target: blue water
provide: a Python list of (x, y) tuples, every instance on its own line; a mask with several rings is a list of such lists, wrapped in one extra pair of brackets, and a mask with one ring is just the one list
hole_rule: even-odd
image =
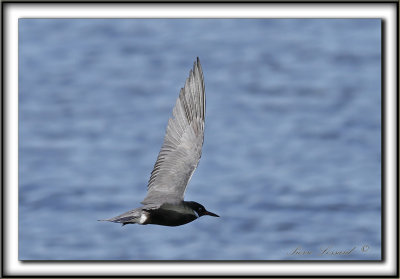
[[(366, 260), (381, 260), (381, 21), (377, 19), (268, 19), (183, 19), (179, 20), (143, 19), (106, 20), (100, 19), (20, 19), (19, 24), (19, 260)], [(202, 158), (186, 192), (186, 199), (199, 202), (222, 218), (205, 217), (180, 227), (121, 225), (96, 220), (111, 217), (139, 206), (146, 193), (147, 182), (162, 143), (167, 122), (180, 90), (197, 55), (201, 58), (205, 79), (207, 102), (205, 139)], [(352, 251), (347, 255), (319, 255), (326, 247), (331, 251)], [(308, 254), (294, 256), (296, 250)]]

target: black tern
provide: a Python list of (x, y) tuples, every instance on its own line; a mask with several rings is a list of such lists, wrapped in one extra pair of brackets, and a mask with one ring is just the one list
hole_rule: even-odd
[(207, 211), (204, 206), (196, 202), (190, 201), (184, 201), (184, 194), (188, 184), (200, 160), (204, 138), (205, 110), (205, 89), (202, 68), (198, 56), (192, 70), (191, 70), (183, 88), (181, 88), (180, 93), (167, 126), (164, 141), (151, 174), (148, 184), (147, 197), (141, 202), (143, 206), (132, 210), (115, 217), (100, 221), (108, 221), (117, 223), (128, 224), (153, 224), (167, 226), (179, 226), (191, 222), (204, 215), (219, 217), (217, 214)]

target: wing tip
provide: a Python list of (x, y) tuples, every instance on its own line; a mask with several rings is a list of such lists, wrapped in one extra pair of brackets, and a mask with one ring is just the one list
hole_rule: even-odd
[(197, 68), (201, 75), (202, 77), (202, 69), (199, 57), (197, 56), (195, 63), (194, 61), (193, 72), (197, 72), (195, 71), (196, 69)]

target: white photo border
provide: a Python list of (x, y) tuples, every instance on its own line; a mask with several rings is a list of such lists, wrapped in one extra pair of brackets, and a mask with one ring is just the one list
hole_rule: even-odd
[[(398, 128), (397, 124), (398, 110), (398, 71), (398, 2), (362, 3), (222, 3), (215, 4), (205, 3), (81, 3), (10, 3), (3, 3), (3, 113), (4, 124), (3, 197), (2, 276), (7, 277), (49, 276), (53, 277), (92, 276), (100, 277), (184, 276), (229, 276), (233, 277), (276, 276), (398, 276), (398, 232), (397, 226), (398, 194), (397, 190), (398, 150)], [(382, 58), (385, 58), (382, 79), (383, 88), (382, 97), (382, 116), (385, 121), (382, 125), (383, 146), (382, 163), (383, 168), (382, 203), (383, 216), (382, 241), (383, 248), (382, 261), (357, 261), (341, 262), (327, 261), (321, 262), (313, 261), (217, 262), (138, 262), (78, 261), (50, 262), (42, 261), (22, 262), (18, 260), (18, 18), (379, 18), (383, 19)]]

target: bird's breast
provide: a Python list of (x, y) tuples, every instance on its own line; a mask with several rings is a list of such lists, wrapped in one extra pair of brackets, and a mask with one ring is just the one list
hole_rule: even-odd
[(192, 209), (184, 206), (172, 205), (164, 205), (157, 209), (150, 210), (148, 216), (150, 217), (146, 220), (146, 224), (155, 224), (167, 226), (177, 226), (185, 224), (193, 221), (198, 218)]

